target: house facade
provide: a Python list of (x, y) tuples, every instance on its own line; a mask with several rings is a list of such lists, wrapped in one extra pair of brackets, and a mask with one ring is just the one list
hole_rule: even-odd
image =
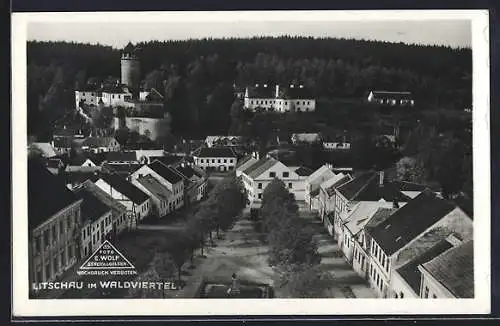
[(96, 185), (114, 199), (125, 206), (127, 211), (127, 218), (129, 221), (131, 228), (135, 228), (138, 223), (150, 214), (151, 206), (150, 197), (140, 189), (124, 178), (118, 175), (104, 174), (94, 183)]
[[(65, 271), (71, 267), (78, 261), (79, 257), (77, 250), (79, 246), (78, 239), (79, 226), (81, 222), (81, 210), (82, 200), (76, 196), (69, 190), (53, 175), (38, 163), (28, 162), (28, 209), (29, 241), (28, 252), (30, 265), (29, 272), (30, 283), (35, 282), (44, 282), (56, 280)], [(44, 184), (50, 184), (52, 187), (39, 187)]]
[(305, 186), (305, 196), (304, 194), (305, 201), (308, 206), (310, 210), (319, 210), (320, 206), (319, 194), (320, 190), (320, 185), (324, 182), (335, 177), (336, 175), (331, 169), (331, 165), (323, 165), (306, 178), (304, 182)]
[(165, 186), (157, 180), (154, 176), (150, 174), (140, 175), (136, 178), (132, 179), (132, 183), (138, 188), (145, 193), (151, 198), (151, 204), (150, 213), (159, 217), (160, 218), (164, 217), (171, 212), (175, 210), (175, 205), (174, 196), (172, 192)]
[(98, 136), (94, 137), (90, 137), (85, 140), (82, 145), (82, 150), (88, 150), (94, 153), (114, 152), (120, 150), (120, 145), (117, 140), (113, 137), (105, 136), (103, 137)]
[(255, 84), (255, 87), (246, 87), (244, 98), (244, 108), (254, 111), (260, 109), (267, 111), (284, 112), (299, 112), (310, 112), (315, 111), (316, 105), (316, 101), (307, 89), (302, 85), (289, 85), (287, 88), (279, 85), (263, 84)]
[(383, 91), (370, 91), (366, 100), (370, 103), (374, 103), (382, 105), (393, 106), (414, 106), (415, 102), (412, 96), (411, 92), (405, 92)]
[(237, 163), (237, 159), (236, 155), (232, 149), (227, 147), (211, 147), (209, 148), (201, 148), (199, 152), (193, 155), (195, 165), (206, 171), (222, 171), (220, 172), (233, 171), (235, 168)]
[[(370, 252), (371, 257), (369, 282), (371, 286), (377, 292), (380, 297), (394, 297), (396, 293), (400, 292), (400, 289), (395, 289), (391, 283), (394, 271), (413, 258), (417, 252), (425, 251), (430, 246), (448, 237), (452, 234), (464, 240), (472, 239), (472, 220), (459, 208), (429, 192), (424, 192), (395, 212), (388, 218), (369, 231), (371, 237)], [(417, 219), (420, 223), (414, 223)]]
[(247, 191), (249, 203), (258, 204), (262, 201), (262, 195), (264, 190), (270, 182), (277, 178), (283, 181), (289, 192), (293, 194), (298, 201), (303, 201), (305, 197), (305, 177), (301, 177), (292, 169), (272, 157), (268, 157), (259, 160), (241, 172), (241, 178)]

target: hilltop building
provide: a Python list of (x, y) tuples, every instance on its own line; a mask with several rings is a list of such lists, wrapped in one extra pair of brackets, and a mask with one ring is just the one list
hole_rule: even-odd
[(296, 85), (291, 84), (287, 87), (281, 87), (280, 85), (257, 84), (253, 87), (246, 87), (244, 98), (244, 108), (255, 111), (256, 110), (261, 109), (265, 111), (286, 112), (295, 112), (299, 111), (304, 112), (310, 112), (315, 111), (316, 103), (311, 93), (302, 84)]

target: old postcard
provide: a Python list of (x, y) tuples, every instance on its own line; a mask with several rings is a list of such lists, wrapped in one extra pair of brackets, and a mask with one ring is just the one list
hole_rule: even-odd
[(12, 18), (13, 138), (13, 315), (22, 317), (48, 316), (273, 315), (486, 314), (490, 312), (490, 221), (489, 39), (488, 11), (372, 11), (14, 13)]

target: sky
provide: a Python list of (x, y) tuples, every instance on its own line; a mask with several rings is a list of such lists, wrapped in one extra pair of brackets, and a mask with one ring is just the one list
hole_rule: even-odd
[(309, 21), (270, 21), (208, 22), (181, 21), (177, 22), (41, 22), (32, 22), (28, 24), (27, 36), (28, 40), (52, 41), (72, 41), (82, 43), (101, 44), (121, 48), (129, 42), (135, 43), (143, 41), (156, 40), (179, 40), (209, 37), (215, 38), (232, 37), (277, 36), (283, 35), (321, 37), (348, 38), (394, 42), (401, 42), (409, 44), (443, 45), (453, 47), (471, 47), (471, 25), (469, 20), (439, 20), (427, 21), (423, 20), (369, 21), (322, 21), (313, 20)]

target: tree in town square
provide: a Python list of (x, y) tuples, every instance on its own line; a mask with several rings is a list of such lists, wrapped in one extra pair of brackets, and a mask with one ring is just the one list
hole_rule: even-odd
[(425, 182), (426, 178), (426, 171), (422, 163), (418, 159), (411, 157), (402, 157), (396, 164), (396, 177), (398, 180), (419, 183)]
[[(153, 289), (137, 287), (130, 287), (128, 291), (128, 298), (164, 298), (164, 291)], [(140, 274), (134, 281), (139, 282), (160, 282), (162, 281), (156, 270), (152, 268), (148, 268), (145, 272)]]
[(203, 257), (203, 251), (201, 238), (204, 238), (204, 233), (199, 222), (200, 221), (196, 219), (196, 215), (190, 215), (187, 220), (185, 228), (183, 232), (187, 239), (186, 243), (191, 253), (190, 256), (190, 262), (192, 267), (194, 263), (194, 254), (195, 250), (199, 248), (202, 250), (201, 254)]
[[(134, 281), (141, 282), (167, 282), (171, 281), (175, 274), (175, 264), (171, 257), (168, 253), (160, 252), (156, 252), (154, 255), (152, 260), (149, 265), (149, 268), (138, 276)], [(164, 292), (157, 289), (138, 288), (130, 288), (128, 295), (134, 298), (164, 298)]]
[(177, 274), (178, 282), (179, 286), (182, 286), (182, 280), (181, 275), (182, 271), (182, 267), (184, 264), (191, 256), (192, 251), (190, 242), (191, 240), (188, 233), (182, 230), (177, 236), (176, 246), (170, 249), (169, 252), (171, 258), (177, 270)]
[(261, 207), (266, 207), (267, 203), (278, 198), (282, 198), (284, 199), (289, 198), (290, 194), (282, 180), (275, 178), (267, 185), (263, 192), (262, 196), (262, 200)]
[(291, 265), (281, 271), (280, 275), (281, 291), (284, 292), (287, 297), (296, 298), (323, 298), (328, 296), (327, 291), (335, 285), (335, 277), (327, 271), (320, 270), (319, 265), (313, 266), (305, 264), (301, 264), (297, 265)]

